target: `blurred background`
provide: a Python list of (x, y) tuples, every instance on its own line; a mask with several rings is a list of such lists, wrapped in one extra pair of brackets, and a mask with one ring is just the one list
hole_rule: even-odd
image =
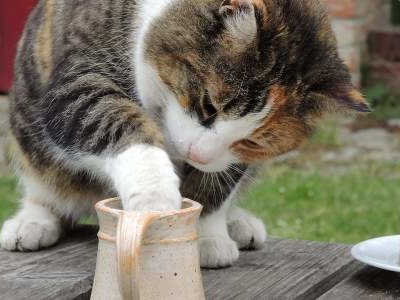
[[(400, 0), (321, 0), (331, 15), (333, 29), (337, 36), (341, 55), (349, 67), (355, 85), (361, 89), (374, 108), (374, 113), (365, 117), (353, 119), (335, 117), (323, 120), (314, 136), (298, 150), (267, 163), (262, 177), (252, 179), (254, 183), (248, 193), (243, 196), (243, 205), (265, 220), (270, 235), (291, 238), (353, 243), (370, 237), (400, 233)], [(17, 42), (28, 14), (37, 0), (0, 0), (0, 224), (13, 213), (18, 205), (19, 193), (16, 181), (7, 165), (7, 137), (8, 129), (7, 118), (8, 102), (7, 93), (12, 81), (12, 66)]]

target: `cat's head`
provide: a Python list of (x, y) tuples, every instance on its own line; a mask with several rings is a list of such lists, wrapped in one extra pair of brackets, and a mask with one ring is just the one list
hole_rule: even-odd
[(229, 165), (236, 163), (250, 164), (285, 153), (298, 147), (303, 140), (311, 134), (315, 120), (327, 112), (343, 111), (368, 112), (369, 108), (360, 93), (353, 88), (348, 70), (338, 55), (337, 44), (325, 12), (316, 0), (183, 0), (170, 2), (146, 27), (137, 57), (138, 90), (146, 106), (160, 106), (166, 133), (174, 148), (188, 163), (203, 171), (212, 172), (225, 170)]

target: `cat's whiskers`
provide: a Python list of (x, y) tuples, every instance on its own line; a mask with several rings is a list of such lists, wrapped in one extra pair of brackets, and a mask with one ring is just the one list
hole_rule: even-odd
[(252, 183), (256, 183), (256, 182), (255, 178), (250, 175), (245, 171), (241, 170), (241, 169), (234, 165), (230, 165), (228, 168), (238, 173), (243, 176), (244, 176)]
[(220, 197), (221, 202), (223, 199), (224, 201), (224, 193), (223, 188), (220, 181), (220, 174), (216, 173), (215, 172), (216, 181), (218, 185), (218, 189)]
[[(229, 182), (227, 180), (227, 183), (231, 189), (238, 183), (232, 178), (232, 177), (229, 173), (229, 172), (225, 170), (224, 172), (223, 170), (223, 173), (225, 177), (225, 178), (229, 180)], [(230, 181), (231, 184), (229, 184)]]
[(201, 191), (203, 182), (204, 180), (204, 173), (203, 173), (199, 184), (197, 190), (196, 194), (195, 195), (193, 200), (195, 201), (197, 200), (197, 196), (203, 191)]
[[(212, 192), (213, 195), (215, 195), (214, 192), (212, 183), (212, 179), (210, 175), (210, 173), (205, 173), (206, 175), (206, 183), (205, 188), (209, 186), (211, 186), (210, 188)], [(211, 197), (210, 199), (212, 203), (213, 202), (214, 205), (215, 203), (215, 196)]]
[(213, 199), (214, 205), (217, 205), (219, 201), (218, 197), (217, 196), (216, 183), (215, 185), (214, 177), (213, 173), (210, 173), (210, 178), (212, 179), (212, 183)]

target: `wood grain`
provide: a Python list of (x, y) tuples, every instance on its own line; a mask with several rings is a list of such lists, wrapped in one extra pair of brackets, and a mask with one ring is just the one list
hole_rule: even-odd
[[(350, 246), (303, 241), (270, 239), (263, 250), (254, 252), (242, 252), (240, 259), (233, 267), (219, 270), (203, 270), (203, 279), (207, 299), (213, 300), (244, 299), (391, 299), (400, 298), (400, 275), (367, 267), (354, 261), (349, 254)], [(86, 226), (73, 233), (72, 237), (66, 238), (57, 246), (40, 252), (23, 253), (0, 251), (0, 298), (16, 300), (23, 299), (89, 299), (93, 279), (97, 249), (96, 227)]]
[(24, 253), (14, 252), (9, 252), (0, 250), (0, 298), (13, 300), (26, 299), (61, 299), (89, 299), (96, 259), (97, 247), (97, 238), (96, 236), (97, 228), (91, 227), (84, 227), (73, 234), (74, 238), (68, 238), (61, 244), (53, 248), (37, 252)]
[(349, 246), (328, 244), (304, 241), (282, 240), (269, 240), (266, 247), (262, 251), (254, 252), (243, 252), (239, 262), (231, 268), (204, 272), (203, 280), (205, 285), (207, 299), (265, 299), (265, 297), (276, 299), (314, 299), (321, 295), (359, 268), (361, 266), (354, 263), (349, 254)]
[(344, 300), (357, 299), (369, 300), (376, 299), (400, 299), (400, 273), (385, 271), (375, 268), (367, 266), (355, 274), (333, 288), (318, 299), (325, 300), (329, 300), (340, 299)]

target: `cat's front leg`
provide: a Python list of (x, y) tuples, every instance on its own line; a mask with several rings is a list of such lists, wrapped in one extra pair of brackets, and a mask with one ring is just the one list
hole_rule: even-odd
[(174, 167), (167, 153), (162, 149), (155, 146), (143, 144), (139, 144), (131, 146), (121, 153), (108, 160), (106, 168), (122, 201), (123, 206), (125, 210), (156, 211), (163, 211), (179, 209), (180, 207), (182, 198), (179, 189), (180, 180), (175, 172)]
[(231, 206), (231, 201), (228, 199), (219, 209), (200, 218), (200, 261), (202, 267), (211, 268), (216, 268), (230, 266), (239, 258), (239, 249), (259, 249), (263, 247), (266, 239), (266, 232), (264, 223), (249, 212), (236, 206)]
[(230, 266), (239, 259), (239, 252), (237, 244), (230, 237), (228, 233), (227, 220), (227, 213), (231, 202), (228, 200), (218, 209), (201, 217), (200, 222), (199, 231), (200, 237), (199, 241), (200, 259), (201, 267), (208, 268), (218, 268)]
[[(136, 100), (127, 98), (125, 93), (111, 80), (103, 75), (85, 71), (78, 78), (68, 73), (69, 66), (65, 66), (65, 71), (62, 75), (62, 81), (58, 76), (53, 88), (42, 102), (51, 104), (49, 109), (43, 109), (45, 122), (44, 128), (52, 142), (48, 144), (49, 152), (54, 152), (54, 160), (61, 156), (67, 166), (75, 171), (83, 171), (104, 182), (122, 198), (123, 209), (155, 211), (175, 209), (180, 207), (181, 199), (179, 192), (179, 180), (174, 171), (173, 165), (163, 147), (164, 139), (160, 128), (146, 113)], [(70, 57), (72, 61), (81, 59), (75, 57)]]
[(203, 205), (203, 212), (199, 224), (199, 239), (200, 261), (202, 267), (209, 268), (213, 268), (226, 267), (232, 265), (239, 257), (239, 253), (238, 246), (235, 242), (229, 235), (227, 220), (232, 201), (239, 189), (239, 182), (241, 182), (242, 175), (245, 169), (241, 170), (239, 165), (237, 171), (234, 168), (226, 172), (218, 174), (208, 174), (194, 168), (186, 164), (182, 171), (183, 177), (181, 188), (182, 195), (195, 200)]
[(47, 207), (39, 202), (38, 204), (30, 198), (33, 194), (32, 190), (27, 190), (28, 196), (22, 200), (22, 206), (18, 213), (12, 218), (4, 222), (3, 226), (1, 230), (0, 238), (1, 248), (12, 251), (32, 251), (51, 246), (57, 242), (61, 234), (61, 219), (57, 216)]
[(258, 218), (251, 214), (250, 212), (235, 205), (233, 205), (229, 210), (227, 220), (228, 218), (228, 230), (229, 234), (233, 240), (237, 243), (239, 248), (247, 250), (254, 249), (254, 250), (261, 249), (264, 245), (267, 235), (264, 223)]

